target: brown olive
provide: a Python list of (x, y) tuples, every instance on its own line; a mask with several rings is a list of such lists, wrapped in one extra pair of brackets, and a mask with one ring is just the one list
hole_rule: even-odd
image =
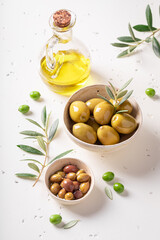
[(84, 194), (88, 191), (90, 186), (89, 182), (84, 182), (86, 183), (81, 183), (80, 185), (80, 189), (83, 194)]
[(63, 198), (61, 199), (65, 198), (66, 190), (64, 188), (60, 190), (58, 194), (59, 198)]
[(68, 200), (73, 200), (74, 198), (74, 196), (72, 192), (69, 192), (65, 194), (65, 199)]
[(57, 182), (58, 183), (62, 181), (63, 179), (61, 175), (59, 174), (55, 174), (50, 177), (50, 182)]
[(84, 173), (86, 172), (82, 169), (81, 169), (76, 173), (77, 177), (80, 173)]
[(63, 179), (65, 176), (65, 172), (61, 171), (59, 171), (56, 173), (62, 176)]
[(79, 199), (79, 198), (83, 197), (83, 193), (79, 190), (78, 190), (74, 192), (74, 195), (75, 199)]
[(72, 172), (76, 173), (78, 170), (78, 168), (74, 165), (68, 165), (64, 167), (63, 170), (65, 173), (69, 173)]
[(90, 111), (88, 107), (84, 102), (80, 101), (75, 101), (71, 103), (69, 110), (70, 116), (73, 121), (78, 123), (79, 122), (84, 122), (88, 121), (90, 115)]
[(73, 181), (74, 189), (74, 190), (78, 190), (80, 185), (81, 184), (77, 181)]
[(51, 185), (50, 190), (54, 195), (57, 195), (61, 188), (61, 186), (57, 183), (55, 183)]
[(74, 186), (73, 182), (69, 179), (65, 179), (62, 181), (62, 185), (64, 189), (68, 192), (73, 192), (74, 188)]
[(67, 174), (66, 178), (72, 180), (72, 181), (76, 180), (76, 173), (72, 172), (71, 172)]
[(85, 182), (89, 181), (90, 177), (88, 174), (84, 173), (80, 173), (77, 177), (77, 181), (83, 183), (81, 182)]

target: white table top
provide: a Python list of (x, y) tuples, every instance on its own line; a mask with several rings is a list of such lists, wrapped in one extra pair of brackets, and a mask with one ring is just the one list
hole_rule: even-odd
[[(0, 73), (1, 85), (0, 89), (1, 119), (0, 150), (1, 154), (0, 173), (1, 194), (0, 199), (0, 213), (1, 217), (0, 232), (0, 240), (7, 240), (12, 239), (35, 240), (42, 239), (46, 240), (61, 239), (85, 240), (89, 239), (112, 240), (140, 240), (159, 239), (160, 193), (159, 183), (160, 179), (160, 92), (160, 81), (159, 60), (147, 44), (139, 49), (137, 54), (123, 59), (117, 59), (116, 55), (121, 51), (111, 46), (110, 42), (115, 42), (116, 37), (128, 34), (127, 25), (129, 21), (134, 25), (145, 22), (145, 7), (149, 3), (153, 12), (155, 26), (160, 26), (160, 19), (158, 13), (159, 0), (129, 1), (125, 0), (103, 1), (86, 0), (76, 1), (71, 0), (51, 1), (33, 0), (19, 1), (0, 0), (0, 34), (1, 54), (0, 63), (1, 69)], [(53, 11), (61, 8), (69, 8), (77, 14), (77, 22), (74, 28), (74, 35), (85, 43), (90, 50), (92, 61), (92, 70), (91, 74), (95, 83), (105, 83), (110, 80), (119, 86), (133, 76), (134, 80), (129, 88), (134, 90), (134, 96), (142, 109), (144, 121), (141, 133), (134, 142), (125, 149), (111, 154), (102, 154), (88, 151), (80, 148), (71, 141), (66, 134), (63, 127), (63, 111), (67, 98), (51, 92), (41, 81), (38, 71), (39, 61), (38, 57), (42, 47), (52, 33), (48, 24), (48, 20)], [(29, 144), (31, 140), (23, 140), (23, 136), (18, 133), (23, 130), (28, 129), (32, 126), (25, 120), (25, 116), (19, 113), (16, 109), (23, 103), (30, 104), (32, 113), (29, 117), (38, 120), (43, 106), (47, 106), (48, 112), (52, 109), (52, 119), (60, 118), (60, 125), (57, 136), (53, 142), (50, 151), (50, 156), (55, 156), (63, 151), (73, 148), (74, 152), (69, 155), (85, 161), (93, 170), (96, 181), (96, 186), (91, 198), (82, 204), (75, 206), (62, 206), (49, 197), (44, 186), (44, 174), (36, 187), (32, 189), (32, 181), (22, 180), (15, 177), (14, 173), (28, 171), (27, 164), (18, 161), (29, 156), (16, 147), (17, 144)], [(102, 174), (109, 170), (115, 172), (117, 180), (125, 184), (126, 192), (123, 196), (113, 193), (113, 201), (109, 200), (104, 192), (105, 183), (101, 178)], [(66, 230), (54, 226), (48, 221), (50, 214), (60, 213), (65, 222), (75, 219), (81, 220), (74, 228)], [(39, 90), (43, 98), (42, 102), (36, 102), (29, 98), (29, 93), (34, 90)], [(158, 95), (152, 99), (144, 94), (147, 87), (154, 87)], [(137, 33), (138, 36), (144, 37), (143, 33)]]

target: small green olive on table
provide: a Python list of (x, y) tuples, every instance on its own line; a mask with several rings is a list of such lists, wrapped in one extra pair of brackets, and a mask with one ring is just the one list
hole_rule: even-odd
[(114, 173), (112, 172), (107, 172), (103, 174), (102, 178), (103, 180), (108, 182), (113, 180), (114, 178)]
[(33, 91), (30, 93), (30, 97), (35, 100), (38, 100), (40, 97), (41, 96), (39, 92), (37, 91)]
[(20, 107), (19, 105), (18, 111), (22, 113), (23, 114), (27, 113), (30, 109), (31, 108), (27, 105), (21, 105)]
[(49, 221), (50, 219), (50, 222), (56, 225), (57, 224), (61, 223), (62, 219), (62, 217), (58, 214), (53, 214), (55, 215), (51, 215)]
[(113, 186), (114, 190), (119, 193), (122, 193), (124, 190), (124, 185), (120, 183), (115, 183)]

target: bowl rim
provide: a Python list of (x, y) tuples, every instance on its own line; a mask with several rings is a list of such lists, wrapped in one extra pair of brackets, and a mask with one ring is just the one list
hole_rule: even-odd
[(125, 144), (126, 144), (130, 141), (134, 139), (134, 138), (139, 132), (142, 126), (143, 121), (143, 117), (141, 109), (139, 105), (136, 100), (133, 97), (129, 98), (133, 100), (132, 101), (136, 103), (140, 114), (140, 121), (137, 128), (132, 136), (122, 142), (116, 143), (117, 144), (107, 145), (101, 145), (88, 143), (81, 140), (75, 137), (68, 129), (65, 123), (65, 111), (69, 102), (72, 98), (75, 95), (79, 92), (82, 91), (87, 88), (99, 86), (107, 86), (104, 84), (92, 84), (94, 85), (87, 86), (83, 88), (80, 89), (73, 94), (71, 95), (66, 104), (64, 109), (63, 116), (63, 121), (65, 128), (65, 129), (67, 132), (73, 139), (81, 144), (85, 145), (87, 147), (95, 146), (96, 148), (103, 149), (111, 149), (116, 147), (120, 147)]
[[(67, 158), (61, 158), (56, 160), (51, 164), (47, 167), (47, 169), (45, 173), (45, 185), (47, 189), (47, 190), (52, 197), (56, 200), (61, 202), (62, 203), (70, 203), (70, 205), (77, 203), (78, 203), (82, 200), (86, 199), (92, 191), (95, 184), (95, 179), (92, 169), (89, 167), (88, 166), (85, 162), (77, 158), (65, 157)], [(88, 191), (82, 198), (74, 200), (67, 200), (59, 198), (52, 193), (49, 188), (47, 184), (48, 178), (47, 173), (49, 169), (50, 168), (57, 162), (61, 160), (67, 160), (68, 158), (68, 161), (71, 159), (79, 162), (85, 165), (89, 170), (91, 174), (90, 173), (91, 177), (90, 175), (91, 179), (91, 182), (90, 187)], [(76, 166), (76, 163), (75, 164)]]

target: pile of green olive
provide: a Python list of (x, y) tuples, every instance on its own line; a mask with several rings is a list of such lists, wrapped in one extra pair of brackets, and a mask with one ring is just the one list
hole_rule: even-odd
[(91, 177), (82, 169), (78, 169), (77, 166), (73, 165), (67, 165), (63, 167), (63, 168), (52, 175), (50, 176), (49, 181), (49, 187), (51, 192), (58, 197), (62, 199), (69, 200), (74, 200), (82, 198), (88, 191), (90, 187)]
[[(69, 109), (69, 113), (71, 118), (75, 123), (72, 128), (72, 132), (74, 136), (83, 141), (92, 144), (97, 144), (110, 145), (115, 144), (120, 142), (120, 134), (129, 134), (133, 132), (137, 127), (137, 123), (135, 118), (131, 114), (133, 108), (130, 102), (127, 100), (120, 105), (121, 106), (116, 107), (116, 111), (127, 110), (127, 113), (115, 113), (115, 105), (117, 104), (114, 100), (110, 99), (111, 104), (104, 100), (100, 98), (92, 98), (86, 102), (80, 101), (76, 101), (72, 102)], [(122, 99), (118, 99), (118, 103), (119, 101)]]

